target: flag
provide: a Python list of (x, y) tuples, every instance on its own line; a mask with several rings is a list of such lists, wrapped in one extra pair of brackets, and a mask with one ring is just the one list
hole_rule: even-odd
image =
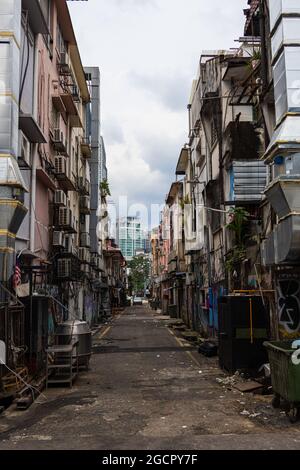
[(15, 290), (16, 290), (19, 285), (21, 284), (21, 269), (19, 265), (18, 259), (17, 258), (16, 263), (13, 278), (13, 286)]

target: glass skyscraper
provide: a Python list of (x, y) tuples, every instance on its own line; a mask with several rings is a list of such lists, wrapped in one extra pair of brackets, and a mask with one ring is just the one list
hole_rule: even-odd
[(131, 260), (136, 254), (137, 251), (144, 250), (145, 243), (144, 236), (144, 230), (142, 229), (140, 220), (136, 217), (125, 217), (118, 220), (117, 225), (117, 236), (118, 244), (124, 256), (127, 261)]

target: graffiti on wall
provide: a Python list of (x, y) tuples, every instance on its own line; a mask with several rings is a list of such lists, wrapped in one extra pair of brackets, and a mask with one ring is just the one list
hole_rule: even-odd
[(280, 331), (284, 337), (294, 337), (299, 335), (300, 327), (300, 280), (296, 279), (280, 279), (277, 284), (278, 304), (278, 308)]

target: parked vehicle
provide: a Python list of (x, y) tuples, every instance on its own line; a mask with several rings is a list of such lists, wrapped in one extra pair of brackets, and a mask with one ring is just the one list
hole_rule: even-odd
[(133, 301), (133, 305), (142, 305), (143, 303), (143, 301), (141, 297), (134, 297)]

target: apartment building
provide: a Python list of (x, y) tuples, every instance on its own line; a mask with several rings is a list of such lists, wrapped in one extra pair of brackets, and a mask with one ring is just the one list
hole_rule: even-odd
[[(107, 237), (106, 196), (101, 188), (101, 178), (107, 179), (106, 158), (100, 124), (100, 73), (98, 68), (84, 68), (81, 59), (66, 0), (10, 0), (0, 3), (0, 71), (1, 81), (0, 146), (1, 160), (0, 189), (0, 289), (1, 293), (0, 316), (0, 338), (6, 345), (8, 366), (15, 368), (24, 363), (34, 375), (45, 366), (45, 350), (60, 322), (69, 319), (82, 319), (92, 325), (111, 312), (109, 284), (114, 284), (117, 267), (108, 277), (104, 252)], [(121, 255), (117, 260), (120, 271), (124, 261)]]
[(144, 250), (145, 240), (145, 234), (141, 224), (141, 220), (135, 216), (127, 216), (117, 220), (117, 237), (118, 244), (127, 261), (129, 261), (135, 256), (137, 251)]

